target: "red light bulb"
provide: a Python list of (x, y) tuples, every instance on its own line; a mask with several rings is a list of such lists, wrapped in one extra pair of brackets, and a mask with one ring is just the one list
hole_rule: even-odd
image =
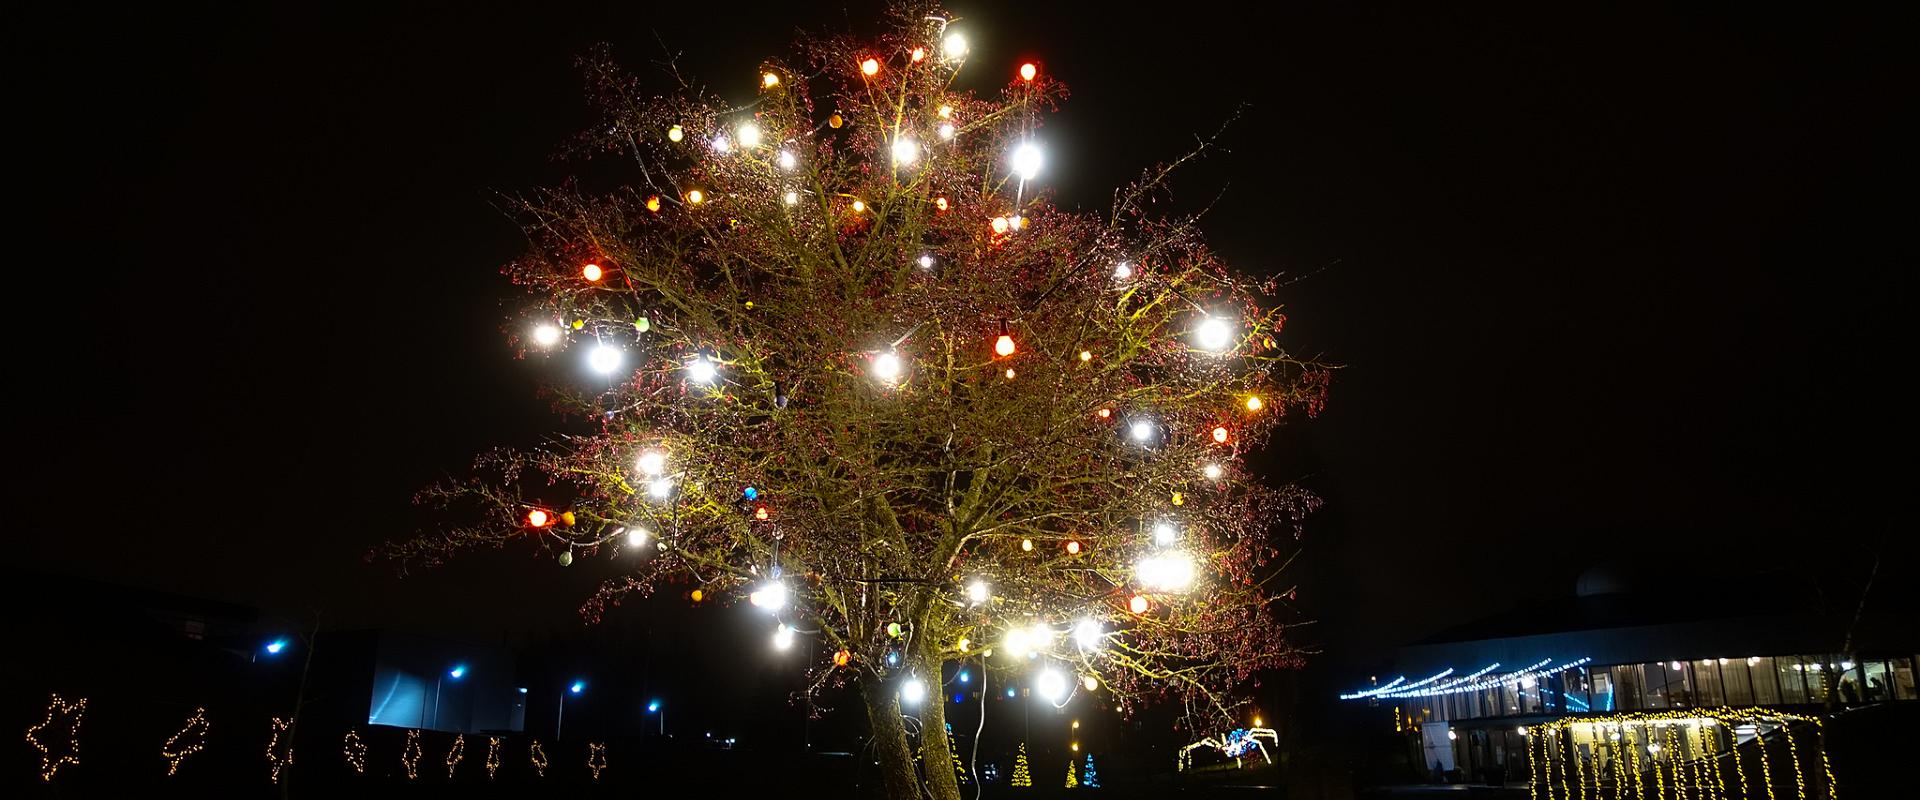
[(1034, 80), (1037, 76), (1037, 66), (1033, 63), (1029, 62), (1022, 65), (1019, 70), (1019, 74), (1022, 80), (1030, 82)]

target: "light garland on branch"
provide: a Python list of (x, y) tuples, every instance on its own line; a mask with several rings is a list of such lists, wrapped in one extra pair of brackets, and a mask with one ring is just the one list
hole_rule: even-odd
[(410, 729), (407, 734), (401, 760), (407, 780), (415, 780), (418, 776), (418, 763), (423, 754), (420, 738), (420, 731), (416, 729)]
[[(290, 734), (293, 719), (274, 717), (271, 722), (271, 734), (266, 749), (266, 758), (270, 765), (270, 778), (272, 783), (278, 784), (284, 771), (294, 763), (294, 743)], [(285, 742), (281, 741), (285, 734)]]
[(593, 780), (597, 781), (601, 778), (601, 773), (608, 765), (605, 743), (589, 743), (589, 753), (587, 761), (587, 766), (591, 772)]
[[(85, 697), (70, 703), (53, 693), (42, 721), (26, 730), (26, 741), (38, 751), (40, 756), (40, 775), (43, 781), (51, 781), (63, 765), (79, 763), (79, 733), (88, 701)], [(53, 744), (41, 740), (42, 731), (58, 735)]]
[(458, 765), (464, 758), (465, 741), (464, 734), (457, 734), (450, 747), (446, 760), (447, 771), (449, 780), (453, 778)]
[[(161, 754), (168, 762), (166, 776), (175, 775), (182, 761), (187, 757), (201, 751), (205, 748), (206, 737), (210, 730), (210, 724), (205, 717), (205, 709), (201, 706), (187, 720), (182, 729), (170, 736), (161, 749)], [(187, 737), (187, 741), (182, 741), (182, 737)]]
[(342, 751), (344, 760), (356, 773), (364, 774), (366, 770), (366, 762), (367, 746), (355, 730), (349, 730), (343, 737)]

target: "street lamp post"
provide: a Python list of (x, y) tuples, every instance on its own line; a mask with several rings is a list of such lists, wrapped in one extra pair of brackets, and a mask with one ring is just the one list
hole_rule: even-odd
[(565, 702), (568, 694), (579, 694), (584, 691), (585, 683), (581, 680), (576, 680), (562, 691), (559, 697), (558, 709), (556, 719), (555, 741), (560, 740), (563, 727)]
[(648, 713), (653, 714), (657, 714), (659, 719), (659, 735), (664, 736), (664, 721), (665, 715), (663, 703), (658, 699), (654, 699), (649, 702), (647, 709)]

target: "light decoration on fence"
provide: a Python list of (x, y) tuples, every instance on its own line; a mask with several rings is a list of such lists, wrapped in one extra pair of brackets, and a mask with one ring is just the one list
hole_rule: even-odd
[(199, 707), (187, 720), (182, 729), (170, 736), (161, 749), (161, 755), (168, 760), (167, 776), (175, 775), (182, 761), (187, 757), (204, 749), (210, 725), (205, 716), (205, 707)]
[(465, 741), (464, 734), (457, 734), (446, 757), (447, 772), (449, 780), (453, 778), (458, 765), (464, 758)]
[(366, 762), (367, 746), (355, 730), (349, 730), (343, 737), (342, 751), (344, 760), (356, 773), (364, 774), (366, 770)]
[[(1732, 784), (1738, 782), (1738, 797), (1755, 798), (1752, 782), (1761, 783), (1769, 800), (1783, 800), (1775, 785), (1784, 785), (1785, 774), (1776, 774), (1776, 762), (1767, 751), (1784, 741), (1787, 750), (1786, 769), (1792, 770), (1795, 800), (1834, 800), (1836, 780), (1825, 744), (1824, 719), (1760, 708), (1714, 708), (1563, 718), (1531, 727), (1528, 751), (1533, 772), (1533, 798), (1603, 797), (1610, 785), (1612, 796), (1642, 796), (1651, 781), (1654, 796), (1731, 797)], [(1819, 755), (1822, 780), (1811, 786), (1800, 752), (1810, 735)], [(1758, 775), (1750, 777), (1740, 746), (1743, 740), (1756, 744), (1753, 755), (1759, 756)], [(1722, 756), (1732, 754), (1730, 768)], [(1779, 737), (1769, 745), (1768, 734)]]
[(591, 770), (593, 780), (598, 781), (601, 776), (601, 772), (608, 766), (605, 743), (589, 743), (589, 754), (586, 766)]
[(413, 780), (418, 778), (417, 766), (422, 754), (422, 749), (420, 741), (420, 732), (417, 728), (408, 731), (402, 755), (402, 763), (408, 780)]
[(270, 778), (272, 783), (278, 784), (284, 770), (293, 764), (294, 756), (294, 745), (291, 734), (293, 719), (276, 717), (271, 720), (271, 729), (270, 738), (266, 748), (266, 757), (270, 765)]
[(1447, 679), (1454, 671), (1452, 667), (1413, 683), (1403, 683), (1404, 675), (1382, 686), (1338, 695), (1343, 700), (1378, 698), (1400, 699), (1449, 695), (1522, 685), (1531, 686), (1540, 678), (1558, 672), (1578, 668), (1591, 662), (1592, 658), (1585, 657), (1557, 665), (1554, 659), (1547, 658), (1519, 670), (1504, 673), (1494, 674), (1501, 664), (1496, 662), (1463, 676)]
[(1269, 744), (1277, 747), (1277, 731), (1265, 726), (1233, 730), (1224, 734), (1207, 737), (1184, 746), (1179, 750), (1177, 769), (1183, 772), (1190, 766), (1192, 751), (1204, 747), (1211, 747), (1238, 761), (1248, 753), (1257, 750), (1268, 765), (1273, 762), (1267, 748)]
[(542, 746), (538, 740), (531, 740), (529, 746), (529, 760), (535, 771), (537, 777), (544, 777), (544, 772), (549, 762)]
[[(42, 722), (27, 729), (25, 739), (40, 753), (40, 776), (45, 781), (51, 781), (64, 764), (79, 764), (79, 733), (88, 701), (84, 698), (69, 703), (57, 694), (52, 694)], [(41, 739), (42, 731), (64, 736), (64, 745), (57, 740), (52, 745)]]
[(494, 779), (500, 763), (500, 747), (503, 740), (499, 737), (489, 737), (489, 746), (485, 764), (489, 780)]

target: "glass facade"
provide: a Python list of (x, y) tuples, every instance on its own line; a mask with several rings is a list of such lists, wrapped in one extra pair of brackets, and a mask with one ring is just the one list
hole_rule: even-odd
[(1407, 700), (1413, 714), (1423, 721), (1438, 721), (1731, 706), (1736, 707), (1824, 704), (1835, 691), (1834, 701), (1840, 705), (1916, 699), (1916, 657), (1856, 659), (1839, 656), (1788, 655), (1585, 666), (1480, 689)]

